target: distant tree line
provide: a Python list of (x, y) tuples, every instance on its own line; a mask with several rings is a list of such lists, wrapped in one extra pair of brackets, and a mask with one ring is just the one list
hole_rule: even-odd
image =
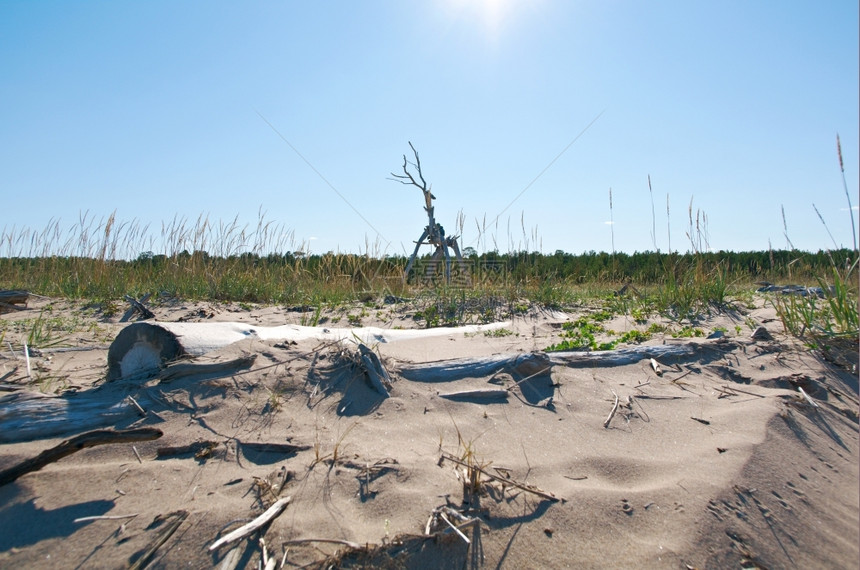
[[(660, 284), (670, 272), (680, 272), (695, 268), (705, 273), (720, 271), (728, 280), (751, 281), (778, 281), (795, 280), (813, 282), (819, 277), (828, 275), (833, 267), (844, 269), (857, 259), (857, 253), (850, 249), (807, 252), (796, 250), (780, 250), (737, 252), (729, 251), (690, 253), (635, 252), (631, 254), (588, 251), (578, 255), (558, 250), (554, 253), (524, 252), (501, 253), (494, 251), (478, 254), (473, 248), (466, 248), (463, 254), (473, 271), (489, 268), (516, 281), (526, 279), (557, 279), (580, 283), (595, 281), (622, 282), (630, 281), (643, 284)], [(407, 256), (389, 256), (378, 258), (364, 255), (328, 253), (308, 255), (302, 252), (290, 252), (262, 256), (247, 253), (222, 259), (213, 257), (205, 252), (186, 252), (170, 257), (144, 252), (131, 264), (157, 266), (169, 263), (216, 265), (221, 263), (238, 264), (247, 268), (270, 268), (293, 267), (309, 274), (330, 275), (339, 273), (345, 276), (361, 272), (368, 275), (389, 275), (403, 271), (408, 261)], [(425, 263), (431, 259), (428, 253), (420, 259)]]

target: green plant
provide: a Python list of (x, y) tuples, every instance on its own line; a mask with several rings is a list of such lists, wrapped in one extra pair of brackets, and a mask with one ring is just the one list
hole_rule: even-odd
[(649, 340), (652, 336), (650, 332), (646, 331), (641, 331), (634, 329), (624, 333), (619, 337), (618, 342), (621, 343), (641, 343)]
[(673, 338), (683, 338), (704, 337), (705, 335), (704, 331), (701, 328), (689, 326), (685, 326), (671, 334)]
[(511, 329), (504, 328), (497, 329), (484, 331), (484, 336), (494, 338), (499, 338), (514, 335), (514, 333)]
[(809, 342), (812, 346), (816, 346), (828, 338), (843, 337), (856, 339), (858, 335), (857, 293), (849, 285), (852, 274), (856, 272), (858, 261), (856, 260), (842, 272), (834, 266), (831, 274), (832, 284), (827, 283), (823, 278), (819, 280), (822, 298), (813, 293), (802, 295), (779, 295), (774, 300), (774, 306), (786, 332)]

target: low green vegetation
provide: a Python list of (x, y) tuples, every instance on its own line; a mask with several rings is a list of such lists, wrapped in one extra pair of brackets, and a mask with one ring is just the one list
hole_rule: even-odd
[[(55, 221), (42, 232), (4, 229), (0, 237), (0, 289), (20, 289), (47, 296), (92, 301), (105, 316), (115, 315), (125, 294), (138, 298), (150, 292), (153, 300), (175, 299), (233, 301), (248, 307), (260, 302), (303, 308), (303, 323), (320, 325), (322, 309), (345, 308), (329, 322), (359, 326), (372, 312), (385, 314), (391, 305), (407, 300), (415, 322), (426, 327), (487, 323), (526, 315), (531, 311), (554, 309), (591, 313), (565, 325), (558, 341), (547, 350), (604, 350), (648, 340), (654, 333), (691, 338), (707, 334), (697, 325), (703, 316), (728, 310), (741, 311), (754, 305), (756, 284), (762, 281), (818, 287), (822, 294), (769, 296), (787, 332), (818, 348), (857, 341), (858, 255), (856, 248), (822, 251), (710, 252), (692, 242), (692, 252), (583, 253), (491, 252), (480, 254), (466, 247), (466, 271), (447, 284), (438, 272), (427, 272), (428, 256), (419, 259), (410, 281), (403, 278), (407, 257), (370, 252), (363, 254), (308, 254), (293, 242), (291, 233), (262, 219), (250, 230), (237, 224), (212, 223), (201, 217), (192, 226), (182, 219), (163, 226), (159, 240), (134, 222), (118, 224), (113, 216), (97, 223), (83, 215), (79, 226), (64, 232)], [(28, 344), (42, 347), (62, 343), (65, 326), (46, 313), (19, 326), (27, 327)], [(635, 326), (621, 335), (607, 329), (604, 323), (617, 315), (629, 318)], [(656, 316), (669, 320), (669, 326), (651, 322)]]

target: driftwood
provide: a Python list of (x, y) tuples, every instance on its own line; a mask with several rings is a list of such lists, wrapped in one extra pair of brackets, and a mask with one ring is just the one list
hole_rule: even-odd
[(528, 376), (544, 370), (548, 372), (552, 365), (550, 358), (546, 353), (538, 352), (530, 353), (511, 353), (494, 355), (486, 357), (456, 359), (424, 363), (402, 364), (399, 369), (400, 375), (410, 380), (425, 382), (447, 382), (469, 377), (485, 376), (500, 372), (511, 372), (524, 376)]
[[(156, 405), (143, 390), (133, 396), (128, 393), (128, 382), (111, 382), (91, 390), (64, 394), (56, 396), (26, 391), (14, 392), (0, 397), (0, 443), (20, 442), (50, 437), (61, 437), (84, 430), (104, 427), (134, 415), (146, 415), (146, 410)], [(201, 364), (188, 362), (181, 362), (166, 367), (159, 376), (163, 382), (194, 375), (211, 376), (215, 374), (229, 374), (252, 365), (255, 355), (223, 362)]]
[(694, 354), (697, 346), (692, 343), (676, 345), (644, 345), (607, 351), (588, 352), (580, 351), (564, 351), (548, 353), (552, 363), (574, 368), (595, 367), (609, 367), (633, 364), (644, 359), (682, 357)]
[(163, 434), (160, 430), (152, 428), (141, 428), (123, 431), (105, 430), (93, 431), (79, 435), (41, 453), (35, 457), (24, 461), (10, 468), (0, 472), (0, 486), (13, 482), (23, 475), (38, 470), (51, 463), (59, 460), (84, 448), (113, 443), (125, 443), (154, 440), (160, 438)]
[(359, 349), (362, 366), (368, 379), (375, 390), (381, 394), (385, 398), (389, 398), (389, 390), (391, 387), (391, 379), (389, 374), (376, 354), (364, 344), (359, 344)]
[(208, 549), (212, 552), (223, 545), (231, 543), (246, 537), (266, 525), (280, 515), (291, 500), (291, 497), (285, 497), (277, 501), (262, 514), (251, 522), (231, 532), (214, 542)]
[(447, 382), (469, 377), (487, 376), (499, 372), (512, 372), (524, 377), (544, 373), (550, 373), (552, 365), (560, 365), (573, 368), (622, 366), (638, 362), (644, 359), (688, 356), (694, 353), (695, 345), (646, 345), (629, 348), (597, 352), (575, 351), (516, 353), (508, 353), (476, 358), (467, 358), (421, 363), (400, 364), (399, 374), (409, 380), (425, 382)]
[[(0, 443), (13, 443), (53, 437), (61, 437), (84, 430), (100, 428), (138, 413), (137, 408), (120, 393), (111, 391), (107, 393), (100, 388), (89, 392), (65, 394), (60, 396), (53, 396), (31, 392), (16, 392), (0, 397)], [(151, 403), (140, 397), (145, 406)]]
[(469, 401), (506, 400), (510, 394), (510, 391), (505, 389), (476, 389), (444, 394), (439, 394), (440, 397), (454, 401)]
[(151, 295), (148, 293), (138, 301), (129, 295), (125, 295), (124, 298), (132, 306), (126, 312), (120, 320), (120, 322), (128, 322), (135, 313), (139, 314), (142, 320), (152, 319), (156, 317), (149, 308), (144, 305)]
[(170, 522), (160, 530), (154, 539), (141, 553), (140, 557), (129, 566), (129, 570), (141, 570), (147, 566), (158, 550), (175, 532), (188, 516), (188, 512), (184, 510), (178, 510), (163, 516), (159, 515), (153, 524), (170, 519)]
[[(453, 250), (462, 272), (467, 279), (466, 267), (459, 248), (458, 242), (459, 236), (446, 236), (444, 228), (435, 220), (433, 201), (435, 197), (432, 193), (428, 184), (424, 178), (418, 152), (410, 141), (409, 143), (416, 161), (411, 162), (403, 155), (402, 174), (391, 173), (392, 179), (406, 185), (415, 186), (421, 190), (424, 196), (425, 204), (424, 208), (428, 217), (428, 223), (419, 239), (415, 242), (416, 246), (404, 272), (404, 281), (408, 281), (410, 272), (416, 260), (419, 249), (423, 245), (429, 245), (435, 249), (427, 270), (427, 277), (430, 278), (435, 271), (435, 264), (444, 258), (446, 284), (451, 282), (451, 257), (449, 249)], [(415, 172), (410, 171), (410, 165)]]
[(234, 322), (198, 323), (171, 323), (150, 321), (134, 323), (122, 329), (110, 346), (108, 353), (108, 380), (156, 374), (170, 362), (186, 356), (199, 356), (245, 339), (298, 341), (312, 338), (327, 341), (357, 341), (370, 344), (425, 337), (481, 332), (511, 326), (506, 322), (460, 327), (443, 327), (425, 330), (396, 330), (371, 327), (349, 328), (333, 328), (286, 325), (274, 327), (264, 327)]
[(22, 310), (26, 309), (26, 305), (30, 294), (26, 291), (4, 290), (0, 292), (0, 313), (15, 310)]
[(157, 376), (161, 382), (167, 382), (176, 380), (182, 377), (192, 376), (213, 375), (223, 375), (233, 373), (239, 370), (248, 368), (256, 361), (256, 355), (248, 355), (227, 361), (210, 363), (182, 362), (175, 363), (168, 366)]

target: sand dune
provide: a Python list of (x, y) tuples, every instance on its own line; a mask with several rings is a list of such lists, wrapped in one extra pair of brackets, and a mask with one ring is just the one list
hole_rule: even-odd
[[(114, 568), (145, 559), (148, 548), (174, 528), (150, 559), (153, 567), (255, 565), (261, 558), (259, 533), (230, 547), (208, 550), (216, 539), (259, 515), (279, 498), (290, 496), (288, 507), (264, 530), (267, 553), (289, 568), (322, 561), (396, 567), (536, 567), (709, 568), (738, 566), (849, 568), (859, 566), (858, 377), (826, 362), (785, 335), (769, 309), (761, 307), (744, 316), (769, 328), (774, 341), (754, 341), (747, 326), (736, 334), (731, 315), (716, 315), (699, 326), (733, 331), (721, 339), (678, 339), (657, 335), (647, 345), (676, 347), (657, 357), (664, 374), (657, 377), (647, 359), (574, 361), (554, 356), (551, 371), (512, 387), (525, 376), (513, 369), (489, 370), (440, 383), (405, 373), (442, 360), (533, 353), (557, 341), (562, 315), (533, 312), (496, 327), (505, 334), (485, 334), (485, 329), (435, 331), (437, 336), (420, 338), (406, 308), (389, 311), (386, 319), (370, 318), (374, 333), (365, 337), (393, 377), (388, 399), (373, 389), (350, 359), (355, 342), (307, 334), (288, 339), (247, 334), (196, 359), (214, 363), (256, 354), (252, 366), (225, 374), (208, 374), (104, 388), (107, 347), (123, 326), (68, 302), (53, 301), (54, 312), (92, 321), (92, 330), (71, 334), (68, 342), (88, 350), (43, 353), (31, 360), (47, 391), (74, 386), (81, 396), (101, 389), (113, 399), (131, 395), (145, 403), (146, 416), (132, 413), (105, 422), (110, 428), (154, 427), (165, 434), (155, 441), (90, 447), (0, 487), (0, 567)], [(302, 316), (273, 306), (243, 312), (229, 305), (188, 304), (154, 307), (158, 321), (238, 322), (227, 327), (279, 327), (296, 331)], [(62, 436), (0, 445), (0, 470), (62, 442)], [(28, 384), (20, 356), (5, 351), (0, 362), (6, 384)], [(442, 396), (452, 391), (509, 389), (507, 399), (450, 401)], [(452, 531), (438, 512), (475, 519), (460, 531), (470, 542)], [(466, 488), (467, 473), (452, 458), (481, 469), (477, 489)], [(363, 546), (353, 551), (342, 542), (290, 542), (305, 539), (345, 541)], [(74, 521), (81, 517), (135, 515), (133, 518)], [(0, 400), (0, 427), (11, 404)], [(435, 511), (437, 525), (425, 536), (427, 521)], [(815, 408), (799, 394), (798, 385), (817, 403)], [(603, 427), (618, 397), (619, 407), (607, 427)], [(634, 325), (623, 320), (612, 323), (616, 331)], [(27, 319), (25, 311), (2, 318)]]

